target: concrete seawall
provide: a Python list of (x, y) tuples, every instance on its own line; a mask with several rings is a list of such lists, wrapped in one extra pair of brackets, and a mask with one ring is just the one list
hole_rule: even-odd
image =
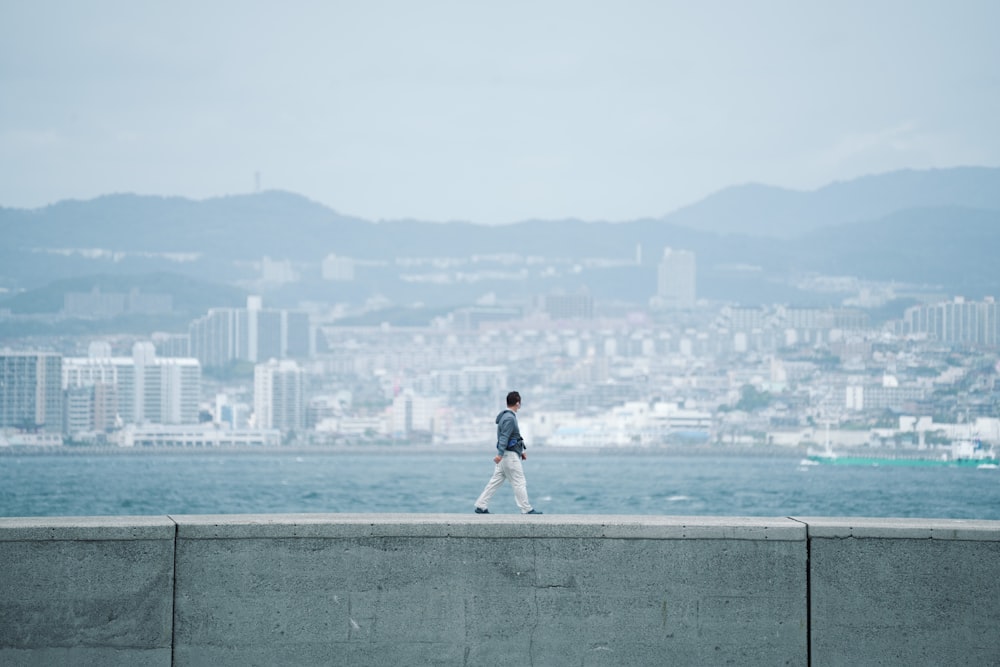
[(282, 515), (0, 519), (0, 664), (7, 665), (626, 665), (842, 665), (999, 664), (1000, 655), (1000, 521), (619, 516), (405, 515)]

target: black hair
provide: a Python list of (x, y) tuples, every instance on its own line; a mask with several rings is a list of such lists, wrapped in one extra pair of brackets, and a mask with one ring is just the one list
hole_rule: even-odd
[(520, 394), (516, 391), (512, 391), (507, 394), (506, 401), (506, 406), (510, 407), (520, 403), (521, 399)]

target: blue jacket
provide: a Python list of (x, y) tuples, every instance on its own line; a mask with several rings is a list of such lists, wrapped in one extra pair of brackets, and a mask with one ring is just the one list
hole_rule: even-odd
[(496, 418), (497, 430), (497, 448), (498, 454), (502, 457), (506, 451), (515, 451), (520, 456), (525, 448), (524, 442), (519, 430), (516, 414), (511, 409), (505, 409), (498, 414)]

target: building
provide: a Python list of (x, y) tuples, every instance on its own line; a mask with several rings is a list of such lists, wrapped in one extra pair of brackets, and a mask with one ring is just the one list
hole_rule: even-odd
[(696, 261), (694, 252), (666, 247), (658, 267), (658, 275), (657, 292), (653, 303), (663, 308), (690, 308), (694, 306), (696, 301)]
[(355, 264), (353, 259), (346, 257), (339, 257), (334, 254), (329, 254), (323, 259), (321, 267), (321, 274), (323, 279), (328, 281), (343, 282), (352, 282), (355, 278)]
[(456, 329), (474, 331), (479, 330), (483, 323), (492, 322), (519, 322), (524, 315), (520, 308), (489, 306), (474, 306), (461, 308), (452, 313), (452, 319)]
[(909, 308), (905, 311), (903, 321), (904, 333), (913, 334), (924, 334), (931, 338), (945, 343), (964, 344), (974, 344), (992, 347), (1000, 346), (1000, 318), (998, 318), (998, 305), (993, 298), (988, 298), (981, 302), (967, 302), (961, 297), (957, 297), (951, 301), (920, 305)]
[(881, 411), (886, 410), (901, 411), (926, 398), (927, 392), (924, 388), (916, 386), (900, 386), (896, 384), (884, 382), (880, 384), (872, 383), (860, 385), (850, 385), (845, 388), (845, 406), (848, 410), (857, 411)]
[(549, 294), (544, 297), (544, 311), (553, 320), (593, 319), (593, 299), (591, 295), (584, 293), (577, 294)]
[(491, 396), (503, 396), (507, 390), (508, 376), (506, 366), (466, 366), (459, 369), (449, 370), (433, 370), (426, 376), (415, 380), (416, 388), (422, 393), (433, 396), (458, 397), (466, 397), (476, 395)]
[(247, 309), (227, 308), (212, 309), (204, 316), (193, 321), (189, 326), (189, 333), (192, 356), (198, 359), (203, 366), (224, 366), (235, 360), (249, 360), (249, 334), (248, 313)]
[(69, 357), (64, 360), (61, 373), (61, 386), (66, 392), (72, 408), (67, 414), (67, 433), (107, 430), (125, 424), (197, 424), (201, 389), (201, 366), (195, 358), (162, 358), (157, 356), (153, 342), (139, 342), (134, 345), (132, 357), (111, 357), (109, 346), (98, 344), (89, 346), (88, 357)]
[[(89, 412), (89, 427), (80, 429), (86, 431), (99, 431), (114, 427), (116, 422), (133, 423), (135, 415), (135, 367), (132, 357), (112, 357), (110, 345), (102, 343), (94, 343), (89, 346), (87, 357), (68, 357), (63, 360), (62, 373), (62, 388), (73, 396), (76, 411), (80, 410), (78, 403), (90, 397)], [(80, 424), (79, 420), (74, 420), (73, 425), (67, 424), (67, 432), (74, 433)], [(106, 406), (99, 410), (99, 405)]]
[(443, 410), (443, 402), (441, 398), (416, 395), (411, 391), (407, 390), (395, 396), (390, 411), (392, 437), (408, 439), (412, 438), (417, 434), (432, 436), (440, 430), (437, 417), (439, 412)]
[(252, 296), (247, 299), (247, 308), (224, 308), (212, 309), (204, 316), (193, 321), (189, 327), (191, 354), (200, 361), (203, 366), (224, 366), (234, 361), (245, 361), (256, 362), (269, 359), (308, 358), (313, 353), (312, 333), (307, 312), (263, 308), (260, 297)]
[(112, 318), (124, 314), (167, 314), (173, 311), (173, 297), (167, 294), (143, 293), (136, 288), (127, 293), (103, 292), (96, 286), (89, 292), (72, 292), (64, 294), (63, 312), (66, 316), (93, 318)]
[(161, 357), (192, 357), (191, 351), (190, 334), (176, 334), (161, 332), (152, 333), (152, 340), (155, 346), (157, 355)]
[(62, 372), (62, 356), (54, 353), (0, 351), (0, 427), (35, 431), (62, 432), (63, 413)]
[(193, 424), (199, 421), (199, 405), (201, 390), (201, 367), (197, 360), (192, 358), (157, 358), (152, 342), (140, 342), (133, 346), (133, 359), (135, 370), (135, 383), (133, 423), (172, 424)]
[(130, 426), (117, 433), (112, 440), (120, 447), (185, 447), (189, 448), (226, 447), (268, 447), (280, 445), (280, 434), (275, 430), (219, 428), (213, 425), (147, 425), (139, 427)]
[(304, 372), (297, 363), (291, 360), (272, 360), (256, 365), (254, 371), (254, 410), (257, 429), (276, 429), (283, 432), (300, 431), (305, 428), (306, 404)]

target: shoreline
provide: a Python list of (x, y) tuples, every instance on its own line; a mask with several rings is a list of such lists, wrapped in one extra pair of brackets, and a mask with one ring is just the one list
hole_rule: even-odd
[[(273, 446), (147, 446), (133, 447), (78, 445), (44, 446), (36, 445), (18, 445), (0, 446), (0, 459), (7, 457), (64, 456), (136, 456), (207, 455), (326, 456), (349, 455), (393, 456), (409, 454), (446, 456), (451, 455), (460, 456), (493, 455), (493, 448), (477, 444), (443, 445), (397, 443), (393, 444), (329, 444)], [(783, 446), (769, 445), (666, 445), (651, 447), (628, 447), (558, 446), (537, 445), (526, 449), (529, 457), (557, 458), (563, 455), (600, 456), (605, 455), (691, 458), (742, 458), (805, 459), (815, 453), (806, 445)], [(845, 448), (837, 452), (838, 457), (851, 458), (860, 457), (875, 460), (938, 460), (947, 450), (926, 450), (864, 447), (860, 448)]]
[[(201, 455), (336, 455), (340, 454), (351, 455), (361, 454), (382, 455), (416, 454), (459, 455), (490, 455), (494, 449), (477, 445), (395, 445), (310, 445), (267, 447), (257, 446), (217, 447), (148, 447), (80, 446), (66, 445), (55, 447), (33, 446), (12, 446), (0, 447), (0, 456), (112, 456), (121, 455), (128, 456), (186, 454)], [(790, 458), (806, 456), (806, 447), (779, 447), (769, 446), (747, 447), (710, 446), (610, 447), (567, 447), (537, 446), (526, 449), (527, 454), (547, 457), (559, 454), (596, 456), (611, 454), (637, 456), (673, 456), (698, 457), (740, 456), (762, 458)]]

